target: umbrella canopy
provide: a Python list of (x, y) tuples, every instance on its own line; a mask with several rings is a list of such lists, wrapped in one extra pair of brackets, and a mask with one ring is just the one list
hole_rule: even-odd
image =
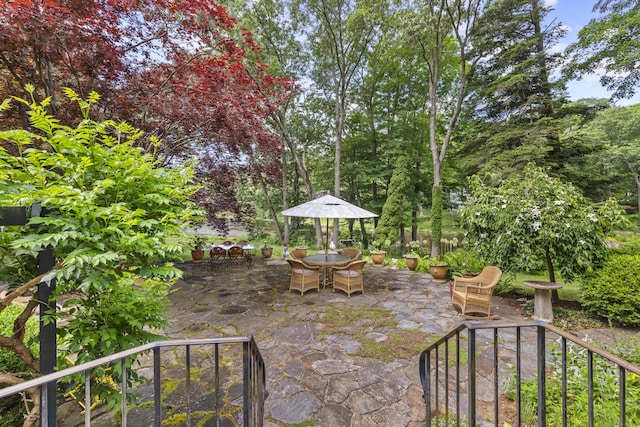
[(327, 240), (325, 248), (328, 248), (328, 237), (329, 233), (328, 226), (328, 219), (338, 219), (342, 218), (349, 219), (367, 218), (378, 217), (378, 215), (368, 211), (334, 196), (326, 195), (316, 199), (282, 211), (283, 216), (290, 216), (314, 218), (327, 218)]
[(378, 215), (361, 208), (336, 197), (330, 195), (326, 195), (313, 200), (288, 209), (281, 212), (285, 216), (290, 216), (316, 218), (344, 218), (348, 219), (367, 218), (377, 217)]

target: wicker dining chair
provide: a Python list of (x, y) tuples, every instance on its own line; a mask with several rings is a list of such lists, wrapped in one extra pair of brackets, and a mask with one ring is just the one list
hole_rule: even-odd
[(363, 266), (368, 262), (365, 260), (361, 260), (357, 261), (353, 261), (345, 266), (333, 266), (333, 287), (334, 293), (336, 289), (341, 290), (347, 293), (348, 297), (350, 297), (351, 293), (361, 291), (364, 295), (363, 274)]
[(355, 248), (349, 247), (342, 249), (342, 254), (349, 257), (352, 261), (360, 260), (361, 258), (361, 251)]
[(228, 251), (223, 248), (218, 246), (214, 246), (209, 252), (210, 254), (210, 258), (211, 266), (213, 267), (217, 265), (220, 265), (226, 262), (227, 256), (227, 252)]
[(230, 262), (234, 263), (238, 263), (247, 262), (247, 257), (245, 256), (245, 252), (241, 247), (237, 245), (233, 245), (227, 251)]
[(287, 258), (287, 262), (291, 265), (291, 278), (289, 291), (295, 290), (299, 291), (302, 295), (309, 290), (316, 289), (319, 293), (320, 283), (319, 266), (311, 266), (304, 263), (303, 261), (291, 258)]

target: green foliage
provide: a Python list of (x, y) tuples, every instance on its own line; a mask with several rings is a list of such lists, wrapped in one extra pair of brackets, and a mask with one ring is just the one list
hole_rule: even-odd
[(549, 176), (539, 168), (529, 163), (521, 176), (511, 176), (496, 187), (486, 186), (477, 175), (471, 179), (472, 203), (460, 209), (461, 224), (468, 231), (468, 238), (477, 250), (489, 263), (499, 266), (504, 271), (530, 271), (546, 265), (550, 280), (555, 280), (554, 268), (558, 268), (564, 280), (569, 281), (579, 274), (593, 271), (607, 256), (605, 236), (610, 229), (623, 221), (623, 212), (614, 200), (609, 200), (596, 208), (589, 205), (584, 197), (572, 186)]
[(583, 279), (583, 285), (581, 299), (583, 307), (597, 315), (622, 324), (640, 326), (640, 255), (612, 254), (600, 269)]
[[(10, 227), (11, 239), (0, 238), (2, 259), (22, 259), (26, 265), (35, 266), (38, 251), (51, 246), (58, 264), (57, 268), (46, 273), (44, 280), (58, 279), (58, 294), (74, 295), (63, 303), (69, 323), (61, 329), (61, 352), (72, 353), (79, 363), (156, 339), (152, 330), (166, 324), (164, 297), (181, 272), (167, 261), (180, 258), (184, 248), (169, 237), (181, 234), (182, 228), (201, 214), (188, 199), (198, 189), (191, 184), (194, 164), (176, 165), (171, 169), (162, 167), (163, 160), (154, 158), (153, 152), (160, 142), (152, 138), (149, 152), (136, 145), (143, 132), (125, 123), (112, 121), (96, 122), (88, 119), (89, 109), (100, 97), (93, 93), (84, 101), (67, 89), (66, 95), (77, 101), (83, 116), (76, 128), (65, 126), (46, 112), (47, 99), (40, 104), (15, 98), (27, 111), (32, 127), (28, 130), (3, 130), (0, 134), (0, 206), (28, 206), (39, 200), (47, 216), (31, 218), (28, 227)], [(116, 401), (106, 394), (102, 397), (111, 405)], [(0, 271), (7, 276), (7, 264), (1, 264)], [(104, 372), (117, 374), (119, 366)]]
[[(169, 290), (160, 279), (135, 280), (135, 275), (127, 275), (112, 286), (102, 291), (89, 291), (80, 298), (73, 298), (66, 302), (65, 306), (70, 307), (65, 316), (70, 316), (69, 323), (59, 328), (61, 337), (59, 367), (65, 367), (90, 361), (90, 360), (164, 338), (152, 331), (165, 327), (168, 323), (164, 313)], [(107, 367), (94, 374), (92, 380), (92, 392), (98, 395), (109, 407), (114, 408), (119, 404), (120, 394), (105, 377), (110, 377), (116, 384), (121, 381), (121, 367), (119, 363)], [(134, 370), (129, 373), (127, 380), (131, 387), (140, 381)], [(70, 381), (82, 383), (84, 377), (80, 376)], [(84, 390), (81, 386), (77, 395), (84, 396)], [(76, 355), (72, 362), (69, 354)]]
[[(587, 349), (570, 343), (567, 347), (567, 384), (568, 400), (566, 408), (567, 412), (568, 426), (575, 427), (588, 425), (587, 415), (588, 411), (587, 391), (588, 379)], [(615, 365), (598, 356), (594, 356), (594, 410), (597, 415), (598, 425), (619, 425), (619, 396), (618, 371)], [(552, 353), (552, 359), (548, 366), (550, 372), (546, 380), (546, 395), (547, 425), (560, 425), (562, 418), (562, 369), (561, 354), (558, 348), (553, 348)], [(521, 382), (522, 417), (526, 425), (535, 425), (537, 421), (537, 379)], [(636, 402), (640, 395), (640, 376), (633, 374), (627, 375), (626, 384), (627, 402)], [(638, 425), (640, 421), (640, 406), (627, 404), (626, 425)], [(515, 377), (506, 386), (506, 393), (508, 397), (515, 400)]]
[(640, 333), (636, 333), (635, 335), (628, 335), (625, 333), (618, 334), (612, 329), (614, 340), (613, 344), (605, 345), (605, 349), (611, 353), (625, 360), (638, 366), (640, 366)]
[(445, 253), (443, 256), (443, 260), (448, 264), (450, 272), (454, 275), (477, 274), (487, 265), (484, 260), (477, 251), (472, 248), (462, 248), (454, 251)]
[(388, 240), (392, 242), (396, 242), (400, 233), (400, 228), (409, 225), (407, 195), (409, 193), (410, 177), (408, 167), (407, 160), (403, 158), (399, 162), (399, 166), (395, 169), (390, 182), (388, 195), (382, 210), (381, 216), (375, 231), (375, 239), (380, 242)]
[[(14, 321), (22, 312), (26, 306), (25, 304), (13, 303), (0, 312), (0, 336), (10, 337), (13, 333)], [(0, 372), (23, 372), (28, 370), (22, 361), (11, 351), (4, 348), (0, 348)], [(32, 354), (39, 355), (39, 328), (38, 319), (33, 316), (29, 318), (26, 324), (24, 341), (29, 348)]]

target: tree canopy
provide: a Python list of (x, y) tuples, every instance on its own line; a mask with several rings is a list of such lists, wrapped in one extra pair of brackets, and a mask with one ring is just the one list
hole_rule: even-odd
[(587, 75), (595, 73), (601, 74), (600, 81), (603, 86), (613, 92), (612, 97), (616, 99), (632, 97), (637, 91), (640, 83), (640, 21), (638, 17), (640, 13), (640, 4), (634, 0), (600, 0), (593, 6), (593, 11), (603, 15), (593, 19), (583, 28), (578, 32), (578, 41), (569, 46), (567, 52), (571, 60), (563, 73), (569, 78), (581, 78)]
[[(54, 0), (44, 2), (23, 0), (5, 4), (0, 22), (0, 72), (5, 83), (0, 89), (0, 97), (13, 96), (26, 97), (27, 84), (34, 85), (33, 97), (38, 101), (49, 98), (46, 109), (64, 123), (71, 124), (77, 116), (77, 107), (62, 95), (63, 88), (71, 87), (82, 97), (87, 97), (90, 91), (99, 91), (104, 101), (94, 113), (96, 119), (124, 120), (146, 132), (136, 143), (171, 164), (195, 156), (205, 160), (199, 165), (199, 174), (211, 181), (227, 173), (223, 168), (231, 164), (238, 170), (278, 177), (280, 141), (265, 121), (270, 112), (288, 97), (292, 86), (292, 80), (269, 74), (267, 65), (260, 61), (260, 50), (249, 30), (238, 28), (225, 7), (210, 1), (123, 0), (118, 2)], [(238, 205), (233, 197), (220, 197), (213, 192), (214, 187), (206, 187), (198, 198), (204, 204), (241, 215), (245, 207)], [(25, 108), (21, 108), (18, 114), (5, 114), (0, 120), (3, 125), (29, 127)], [(159, 137), (163, 144), (154, 148), (150, 136)], [(214, 219), (218, 211), (212, 210), (210, 217)], [(248, 158), (258, 159), (249, 166)]]
[(575, 187), (550, 176), (534, 164), (528, 164), (521, 175), (509, 177), (496, 186), (486, 186), (478, 175), (474, 176), (470, 181), (471, 192), (470, 203), (461, 209), (461, 221), (471, 242), (485, 259), (507, 271), (532, 271), (546, 269), (551, 282), (556, 280), (555, 272), (557, 268), (564, 280), (569, 281), (579, 274), (593, 271), (606, 256), (605, 238), (608, 231), (621, 222), (623, 213), (614, 199), (599, 206), (591, 205)]

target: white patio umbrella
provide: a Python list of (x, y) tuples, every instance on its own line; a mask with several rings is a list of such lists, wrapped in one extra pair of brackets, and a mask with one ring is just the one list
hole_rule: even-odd
[(283, 216), (290, 216), (314, 218), (327, 218), (326, 244), (325, 248), (328, 248), (329, 236), (329, 219), (353, 219), (378, 217), (378, 215), (368, 211), (334, 196), (326, 195), (316, 199), (282, 211)]

